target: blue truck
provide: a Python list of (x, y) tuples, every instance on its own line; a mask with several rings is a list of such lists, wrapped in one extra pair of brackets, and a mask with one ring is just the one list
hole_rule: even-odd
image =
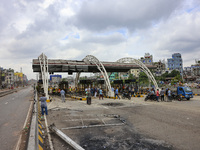
[(176, 90), (177, 95), (176, 95), (178, 100), (182, 100), (183, 98), (187, 98), (185, 99), (190, 100), (190, 98), (193, 98), (193, 93), (190, 87), (184, 86), (180, 86), (178, 87), (177, 88), (177, 92)]

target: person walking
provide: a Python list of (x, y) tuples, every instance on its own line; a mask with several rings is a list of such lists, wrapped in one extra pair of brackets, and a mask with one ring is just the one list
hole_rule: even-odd
[(159, 101), (159, 89), (157, 89), (156, 93), (156, 97), (158, 103)]
[(99, 101), (101, 96), (103, 101), (103, 92), (101, 88), (99, 90)]
[(65, 102), (65, 91), (63, 89), (60, 91), (61, 97), (62, 102)]
[(161, 101), (164, 101), (164, 94), (165, 92), (163, 88), (162, 88), (161, 92), (160, 90)]
[(120, 98), (118, 94), (118, 88), (116, 88), (115, 93), (115, 97), (116, 99), (116, 95), (120, 100)]
[(42, 97), (41, 96), (39, 100), (41, 101), (41, 107), (42, 115), (44, 115), (44, 108), (45, 110), (46, 115), (48, 115), (47, 104), (46, 102), (47, 98), (46, 96), (45, 98), (45, 92), (44, 94), (43, 92)]

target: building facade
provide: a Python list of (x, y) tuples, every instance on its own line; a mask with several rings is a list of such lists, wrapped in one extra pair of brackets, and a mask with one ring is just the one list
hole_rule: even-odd
[(172, 58), (167, 59), (168, 70), (172, 71), (173, 70), (178, 70), (182, 75), (183, 73), (183, 62), (181, 56), (181, 54), (179, 53), (174, 53), (173, 55), (172, 53)]
[(16, 87), (24, 85), (26, 85), (28, 82), (27, 76), (22, 73), (14, 72), (14, 70), (10, 68), (8, 69), (3, 69), (1, 66), (0, 71), (0, 88), (7, 88)]
[(147, 54), (146, 52), (144, 57), (141, 57), (140, 61), (145, 64), (153, 65), (153, 56), (148, 53)]
[(140, 69), (131, 69), (129, 72), (129, 74), (133, 74), (134, 77), (138, 78), (139, 77)]
[(156, 66), (156, 69), (154, 71), (155, 76), (160, 76), (166, 72), (166, 66), (164, 61), (159, 60), (159, 61), (154, 63), (154, 66)]
[(200, 79), (200, 60), (195, 60), (195, 64), (194, 64), (189, 67), (184, 67), (184, 79), (188, 81), (198, 81), (199, 83)]

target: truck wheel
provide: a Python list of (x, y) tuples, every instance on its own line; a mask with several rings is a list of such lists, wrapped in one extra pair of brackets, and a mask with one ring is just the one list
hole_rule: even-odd
[(187, 98), (187, 100), (190, 100), (190, 98)]

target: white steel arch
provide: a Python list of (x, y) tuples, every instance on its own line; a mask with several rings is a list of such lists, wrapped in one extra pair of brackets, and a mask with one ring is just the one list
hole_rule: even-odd
[(49, 100), (48, 89), (48, 61), (47, 56), (42, 53), (38, 58), (40, 63), (41, 73), (42, 74), (43, 86), (44, 92), (47, 98), (47, 100)]
[[(114, 92), (111, 90), (111, 86), (110, 81), (108, 77), (107, 72), (104, 66), (103, 65), (95, 56), (91, 55), (87, 55), (83, 60), (84, 62), (89, 63), (94, 63), (97, 67), (99, 71), (100, 71), (104, 78), (104, 80), (106, 84), (106, 86), (108, 90), (108, 96), (114, 97), (112, 96), (114, 96)], [(80, 77), (80, 74), (79, 75)]]
[(139, 66), (139, 68), (140, 66), (143, 72), (144, 70), (144, 72), (153, 83), (155, 87), (155, 89), (159, 89), (159, 88), (156, 81), (154, 77), (150, 71), (146, 66), (147, 65), (145, 65), (140, 61), (136, 59), (129, 57), (124, 57), (126, 58), (122, 58), (117, 61), (117, 62), (124, 63), (133, 63)]

